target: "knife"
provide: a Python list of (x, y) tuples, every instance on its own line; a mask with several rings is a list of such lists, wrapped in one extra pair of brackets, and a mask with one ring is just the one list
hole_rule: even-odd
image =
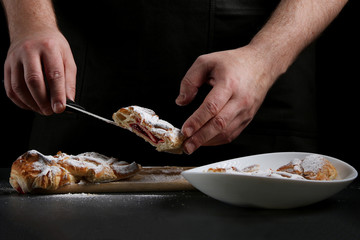
[(81, 106), (77, 104), (73, 101), (69, 99), (68, 99), (66, 103), (67, 110), (71, 109), (76, 111), (87, 115), (98, 119), (106, 122), (107, 123), (117, 126), (118, 126), (114, 121), (107, 119), (92, 113), (87, 111)]

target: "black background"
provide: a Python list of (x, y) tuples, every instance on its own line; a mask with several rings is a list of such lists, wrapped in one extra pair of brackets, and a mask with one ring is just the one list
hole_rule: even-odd
[[(339, 158), (351, 164), (357, 168), (360, 168), (358, 148), (359, 128), (358, 86), (359, 79), (358, 75), (359, 61), (359, 39), (357, 31), (359, 27), (357, 19), (355, 15), (359, 5), (357, 1), (350, 1), (337, 18), (318, 39), (316, 44), (317, 54), (317, 58), (316, 62), (317, 68), (318, 100), (316, 104), (318, 109), (320, 130), (319, 134), (320, 140), (320, 149), (319, 153)], [(20, 109), (16, 106), (7, 98), (4, 87), (1, 87), (0, 102), (1, 100), (1, 136), (2, 140), (1, 147), (0, 167), (10, 167), (12, 162), (20, 155), (28, 150), (28, 141), (31, 130), (32, 120), (34, 113)], [(5, 60), (9, 43), (6, 21), (3, 11), (0, 11), (0, 57), (2, 66)], [(2, 80), (3, 78), (3, 67), (1, 67), (0, 74)]]

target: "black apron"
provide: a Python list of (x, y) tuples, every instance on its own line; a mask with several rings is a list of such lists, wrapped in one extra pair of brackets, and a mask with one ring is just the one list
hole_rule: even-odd
[[(113, 113), (122, 107), (137, 105), (153, 109), (161, 118), (180, 128), (184, 122), (199, 105), (210, 89), (205, 85), (193, 103), (185, 107), (179, 107), (174, 103), (179, 92), (180, 82), (185, 73), (199, 55), (215, 51), (231, 49), (246, 45), (263, 25), (277, 5), (278, 1), (266, 0), (244, 0), (240, 1), (228, 0), (184, 0), (80, 1), (56, 0), (54, 5), (60, 29), (70, 43), (78, 69), (77, 80), (76, 101), (90, 111), (110, 119)], [(37, 115), (34, 120), (30, 142), (30, 148), (37, 149), (47, 154), (54, 154), (59, 150), (72, 154), (89, 151), (93, 151), (146, 165), (198, 165), (256, 153), (280, 151), (316, 151), (316, 123), (314, 61), (313, 47), (309, 47), (299, 57), (286, 74), (280, 77), (268, 94), (262, 106), (253, 120), (238, 138), (229, 144), (213, 147), (202, 147), (190, 156), (155, 152), (154, 148), (130, 132), (82, 115), (66, 113), (46, 117)]]

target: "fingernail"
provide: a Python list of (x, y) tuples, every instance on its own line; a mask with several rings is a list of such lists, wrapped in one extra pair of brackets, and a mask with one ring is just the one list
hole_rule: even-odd
[(181, 93), (177, 98), (176, 100), (176, 104), (180, 105), (184, 105), (182, 103), (185, 99), (185, 94)]
[(53, 104), (53, 110), (55, 113), (59, 113), (63, 111), (64, 106), (61, 102), (57, 102)]
[(46, 116), (51, 116), (49, 115), (53, 114), (53, 110), (51, 109), (45, 109), (47, 110), (43, 110), (42, 113), (42, 114)]
[(193, 153), (195, 150), (195, 145), (191, 142), (187, 142), (189, 143), (186, 143), (184, 147), (185, 153), (189, 155)]

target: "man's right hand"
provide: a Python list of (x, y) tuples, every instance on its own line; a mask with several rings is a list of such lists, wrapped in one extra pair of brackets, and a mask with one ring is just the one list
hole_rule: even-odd
[(7, 95), (15, 104), (24, 109), (29, 109), (44, 115), (50, 115), (54, 113), (60, 113), (65, 110), (66, 98), (74, 99), (75, 95), (76, 71), (76, 67), (70, 47), (67, 41), (59, 31), (50, 31), (46, 31), (33, 33), (29, 36), (24, 37), (16, 40), (11, 43), (5, 63), (4, 74), (5, 75), (4, 82)]
[(15, 104), (24, 109), (29, 109), (44, 115), (50, 115), (54, 113), (60, 113), (65, 110), (66, 98), (73, 100), (75, 96), (76, 74), (76, 65), (69, 44), (63, 35), (58, 29), (54, 12), (51, 1), (47, 0), (28, 1), (18, 0), (2, 0), (3, 5), (7, 16), (10, 38), (10, 45), (4, 67), (4, 83), (7, 95)]

